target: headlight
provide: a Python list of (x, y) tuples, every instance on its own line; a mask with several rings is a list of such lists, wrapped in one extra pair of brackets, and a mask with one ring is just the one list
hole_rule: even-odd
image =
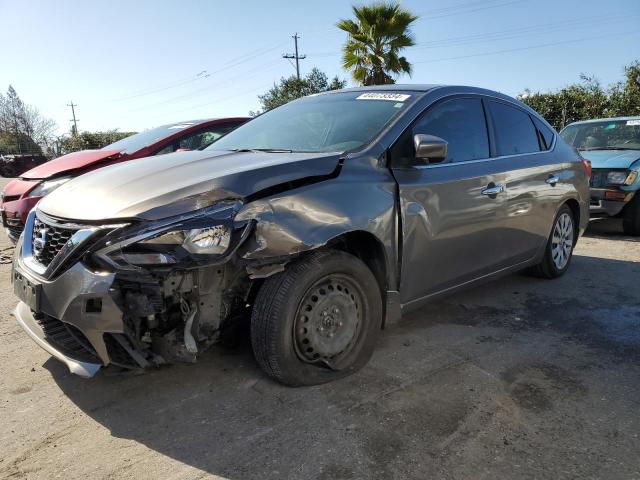
[(111, 242), (97, 253), (100, 257), (120, 266), (142, 266), (178, 264), (184, 265), (191, 264), (214, 263), (234, 251), (241, 242), (248, 230), (248, 223), (237, 224), (232, 221), (237, 209), (238, 204), (207, 208), (180, 218), (147, 224), (144, 228), (135, 228), (129, 233), (124, 232), (122, 237)]
[(627, 176), (628, 175), (626, 171), (612, 171), (607, 174), (607, 183), (615, 185), (621, 185), (625, 183)]
[(139, 245), (157, 246), (164, 245), (179, 245), (186, 249), (188, 252), (196, 254), (221, 254), (225, 253), (229, 246), (231, 238), (231, 229), (225, 225), (217, 225), (215, 226), (195, 229), (174, 231), (162, 234), (156, 237), (140, 241)]
[(62, 177), (56, 179), (45, 181), (37, 185), (32, 191), (28, 193), (28, 196), (43, 196), (47, 195), (56, 189), (63, 184), (70, 180), (73, 177)]

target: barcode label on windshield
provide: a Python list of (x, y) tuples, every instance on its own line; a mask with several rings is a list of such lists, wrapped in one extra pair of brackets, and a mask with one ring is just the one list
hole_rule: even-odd
[(399, 102), (403, 102), (412, 96), (407, 94), (389, 93), (376, 93), (372, 92), (362, 94), (355, 98), (358, 100), (379, 100)]
[(631, 120), (628, 120), (626, 124), (629, 126), (640, 126), (640, 119), (635, 119)]

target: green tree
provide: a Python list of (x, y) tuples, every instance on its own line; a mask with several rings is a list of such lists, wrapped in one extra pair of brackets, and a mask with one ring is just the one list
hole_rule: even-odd
[(55, 127), (55, 123), (41, 115), (36, 108), (23, 102), (14, 88), (10, 85), (5, 95), (0, 94), (0, 138), (1, 136), (0, 147), (4, 153), (41, 153), (41, 146), (49, 144)]
[(555, 92), (538, 92), (532, 93), (527, 89), (520, 99), (546, 118), (558, 131), (570, 123), (581, 120), (610, 117), (640, 115), (640, 63), (636, 61), (625, 68), (625, 79), (607, 88), (603, 88), (601, 84), (592, 77), (581, 75), (581, 81), (567, 86)]
[(640, 62), (636, 61), (625, 68), (625, 80), (616, 84), (611, 88), (610, 95), (610, 109), (613, 115), (620, 116), (636, 116), (640, 115)]
[(136, 133), (137, 132), (120, 132), (116, 130), (110, 130), (112, 131), (98, 132), (82, 132), (77, 135), (61, 139), (60, 153), (65, 154), (77, 151), (89, 149), (99, 149)]
[(356, 20), (346, 19), (340, 20), (337, 24), (338, 28), (348, 33), (348, 38), (343, 48), (343, 65), (346, 70), (350, 70), (355, 81), (363, 85), (393, 84), (398, 76), (404, 73), (411, 75), (412, 71), (411, 65), (404, 56), (400, 56), (400, 51), (415, 44), (409, 27), (418, 17), (394, 3), (379, 2), (370, 6), (352, 7)]
[(287, 103), (293, 100), (309, 95), (337, 89), (345, 88), (346, 84), (346, 80), (341, 80), (336, 76), (330, 81), (325, 73), (314, 67), (307, 75), (299, 79), (294, 75), (288, 78), (281, 78), (279, 83), (274, 86), (264, 94), (258, 96), (261, 106), (261, 111), (257, 112), (249, 112), (252, 116), (272, 109)]

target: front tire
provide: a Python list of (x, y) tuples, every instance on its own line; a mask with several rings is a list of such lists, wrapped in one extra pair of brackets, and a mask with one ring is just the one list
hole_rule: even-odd
[(290, 386), (313, 385), (328, 382), (351, 374), (363, 367), (372, 355), (378, 334), (382, 325), (382, 298), (376, 279), (368, 268), (360, 259), (340, 251), (325, 250), (314, 252), (290, 265), (286, 270), (266, 279), (258, 292), (252, 313), (251, 324), (251, 339), (255, 357), (262, 369), (275, 380)]
[(533, 274), (539, 277), (551, 279), (559, 277), (565, 273), (569, 266), (575, 244), (577, 228), (575, 219), (572, 210), (565, 204), (560, 209), (555, 217), (551, 234), (548, 240), (543, 259), (540, 263), (533, 268)]
[(623, 229), (625, 234), (632, 236), (640, 236), (640, 192), (636, 192), (633, 199), (625, 207), (623, 213)]

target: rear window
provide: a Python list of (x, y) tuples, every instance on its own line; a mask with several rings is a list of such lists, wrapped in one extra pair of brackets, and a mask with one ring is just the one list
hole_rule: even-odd
[(554, 132), (542, 122), (538, 117), (532, 116), (534, 122), (537, 128), (540, 135), (540, 140), (542, 150), (549, 150), (552, 145), (554, 136)]
[(496, 140), (496, 147), (498, 156), (521, 154), (536, 152), (540, 151), (537, 131), (529, 115), (523, 111), (502, 103), (489, 101)]

